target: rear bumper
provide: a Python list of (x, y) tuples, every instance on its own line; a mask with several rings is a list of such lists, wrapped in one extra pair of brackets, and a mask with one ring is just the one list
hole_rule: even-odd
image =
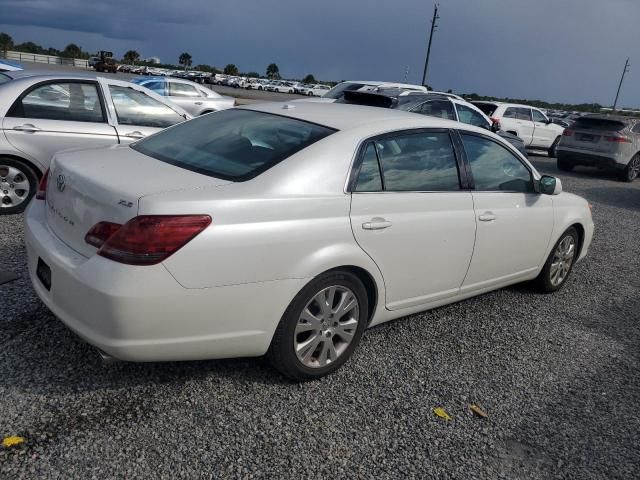
[[(178, 284), (162, 264), (144, 267), (122, 265), (95, 255), (90, 258), (83, 257), (59, 240), (48, 228), (45, 221), (44, 202), (34, 200), (28, 208), (25, 217), (25, 229), (29, 274), (36, 293), (51, 311), (69, 328), (89, 343), (117, 359), (129, 361), (156, 361), (189, 360), (263, 355), (267, 350), (278, 322), (290, 302), (307, 281), (303, 279), (297, 279), (200, 289), (187, 289)], [(37, 277), (36, 268), (39, 257), (51, 268), (51, 288), (49, 292)]]
[(608, 170), (613, 170), (617, 171), (623, 169), (627, 166), (614, 154), (600, 154), (591, 152), (587, 153), (583, 151), (573, 149), (569, 149), (565, 147), (558, 147), (557, 154), (557, 159), (575, 166), (590, 166)]

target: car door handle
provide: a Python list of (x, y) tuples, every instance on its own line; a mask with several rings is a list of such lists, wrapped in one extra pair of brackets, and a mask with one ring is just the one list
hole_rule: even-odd
[(481, 221), (486, 222), (490, 222), (496, 220), (497, 216), (491, 212), (484, 212), (483, 214), (479, 215), (478, 219)]
[(370, 222), (366, 222), (361, 225), (364, 230), (382, 230), (391, 227), (392, 223), (381, 218), (373, 218)]
[(25, 125), (20, 125), (13, 127), (13, 130), (19, 131), (30, 132), (34, 132), (42, 130), (32, 124), (23, 124)]
[(194, 104), (199, 106), (203, 104), (203, 102), (197, 101), (199, 102), (195, 102)]
[(132, 138), (140, 139), (146, 137), (144, 136), (146, 135), (139, 131), (135, 131), (127, 133), (126, 132), (125, 136)]

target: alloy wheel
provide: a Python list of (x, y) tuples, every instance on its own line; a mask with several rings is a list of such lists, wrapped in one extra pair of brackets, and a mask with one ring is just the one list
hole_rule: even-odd
[(27, 175), (16, 167), (0, 164), (0, 209), (5, 208), (11, 208), (19, 205), (29, 198), (29, 193), (31, 189)]
[(330, 286), (316, 293), (302, 310), (294, 331), (294, 350), (299, 361), (308, 368), (322, 368), (336, 361), (347, 349), (356, 334), (359, 320), (359, 303), (356, 296), (349, 288), (342, 286)]
[(566, 279), (573, 263), (576, 251), (576, 243), (575, 238), (571, 235), (566, 235), (559, 243), (554, 253), (554, 255), (550, 269), (550, 281), (553, 286), (556, 287), (563, 283)]
[(629, 180), (633, 180), (637, 178), (640, 174), (640, 155), (635, 155), (631, 160), (628, 166), (628, 176)]

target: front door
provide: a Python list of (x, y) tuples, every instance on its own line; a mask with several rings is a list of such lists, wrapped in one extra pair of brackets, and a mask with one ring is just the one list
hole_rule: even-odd
[(385, 282), (387, 309), (394, 310), (424, 304), (457, 294), (467, 271), (473, 249), (476, 229), (471, 192), (461, 190), (457, 161), (448, 131), (440, 130), (396, 133), (372, 140), (365, 147), (360, 158), (361, 164), (356, 182), (352, 189), (351, 220), (353, 233), (358, 243), (380, 268)]
[(551, 196), (534, 193), (532, 174), (525, 164), (507, 149), (494, 140), (479, 134), (463, 133), (461, 135), (474, 183), (473, 199), (477, 223), (476, 241), (472, 261), (462, 289), (466, 291), (484, 288), (529, 276), (539, 268), (545, 261), (553, 226), (553, 205)]
[(2, 128), (8, 141), (18, 150), (23, 152), (25, 156), (46, 167), (55, 153), (61, 150), (73, 148), (90, 148), (118, 144), (116, 130), (108, 124), (104, 105), (100, 97), (97, 83), (89, 81), (71, 81), (67, 80), (42, 83), (32, 87), (22, 94), (9, 110), (2, 123)]

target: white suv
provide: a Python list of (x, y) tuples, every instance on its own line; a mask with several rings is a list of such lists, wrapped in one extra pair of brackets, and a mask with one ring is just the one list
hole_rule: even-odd
[(562, 126), (555, 124), (539, 109), (525, 105), (495, 102), (479, 101), (472, 103), (480, 109), (495, 122), (499, 122), (502, 130), (519, 136), (524, 142), (527, 148), (547, 150), (550, 157), (556, 157), (556, 149), (564, 130)]

